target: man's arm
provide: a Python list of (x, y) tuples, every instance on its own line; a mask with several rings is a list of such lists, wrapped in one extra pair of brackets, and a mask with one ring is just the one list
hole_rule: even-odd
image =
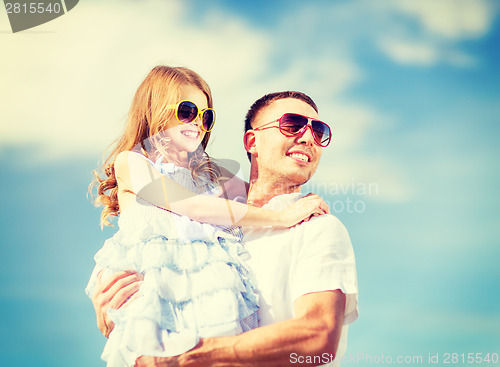
[[(294, 302), (295, 317), (289, 320), (258, 328), (233, 337), (209, 338), (203, 339), (197, 347), (179, 356), (169, 358), (147, 357), (140, 357), (136, 363), (136, 367), (169, 366), (189, 367), (204, 366), (211, 366), (215, 367), (230, 366), (234, 367), (243, 366), (313, 366), (326, 363), (320, 358), (326, 353), (330, 362), (336, 354), (344, 318), (346, 296), (339, 290), (307, 294), (300, 297)], [(314, 363), (298, 363), (305, 360), (306, 356), (319, 356)]]

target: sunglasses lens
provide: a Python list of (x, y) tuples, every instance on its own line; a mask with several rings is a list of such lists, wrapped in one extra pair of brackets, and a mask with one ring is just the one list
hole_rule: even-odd
[[(304, 116), (296, 114), (286, 114), (281, 117), (280, 123), (280, 129), (282, 133), (288, 136), (292, 136), (300, 133), (301, 129), (308, 124), (308, 118)], [(312, 120), (312, 126), (313, 136), (316, 143), (324, 147), (328, 145), (330, 141), (331, 137), (331, 131), (328, 125), (321, 121), (317, 120)]]
[(329, 143), (331, 139), (331, 131), (328, 125), (323, 122), (317, 120), (313, 120), (312, 123), (312, 128), (314, 133), (314, 137), (317, 143), (322, 146), (327, 146)]
[(203, 112), (202, 119), (203, 129), (208, 132), (209, 131), (213, 128), (215, 121), (215, 111), (211, 109), (207, 109)]
[(198, 112), (198, 108), (197, 107), (194, 103), (187, 101), (183, 101), (178, 105), (177, 114), (179, 120), (184, 123), (189, 123), (193, 121), (197, 116)]
[(307, 124), (308, 120), (306, 117), (300, 115), (292, 114), (285, 114), (281, 119), (280, 128), (283, 134), (291, 136), (296, 134)]

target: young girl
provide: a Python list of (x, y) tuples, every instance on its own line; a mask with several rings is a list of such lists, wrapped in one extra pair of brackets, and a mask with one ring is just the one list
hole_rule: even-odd
[(180, 354), (194, 347), (201, 337), (230, 336), (258, 326), (256, 314), (258, 301), (250, 275), (243, 262), (245, 251), (241, 243), (241, 232), (238, 226), (291, 226), (314, 215), (321, 214), (328, 210), (320, 199), (305, 198), (283, 211), (278, 212), (249, 206), (227, 199), (245, 195), (244, 183), (216, 164), (206, 155), (205, 151), (215, 120), (211, 92), (206, 82), (190, 69), (156, 66), (139, 86), (132, 103), (124, 133), (104, 165), (107, 178), (101, 179), (96, 173), (96, 181), (99, 185), (97, 202), (104, 205), (100, 223), (109, 225), (108, 216), (118, 216), (119, 231), (109, 239), (95, 257), (96, 265), (86, 290), (87, 294), (92, 297), (99, 272), (105, 277), (121, 270), (132, 270), (144, 274), (144, 280), (136, 298), (117, 310), (110, 309), (108, 313), (115, 326), (105, 347), (102, 357), (111, 366), (133, 366), (140, 355), (169, 356)]

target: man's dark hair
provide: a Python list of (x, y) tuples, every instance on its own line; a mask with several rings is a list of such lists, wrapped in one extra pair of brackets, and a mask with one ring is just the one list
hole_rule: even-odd
[[(262, 97), (253, 103), (246, 115), (245, 122), (244, 133), (252, 129), (252, 124), (260, 111), (264, 108), (268, 106), (273, 102), (281, 99), (292, 98), (300, 100), (310, 105), (318, 113), (318, 109), (315, 103), (310, 97), (305, 94), (301, 92), (293, 91), (284, 91), (282, 92), (277, 92), (268, 94)], [(251, 161), (251, 154), (247, 152), (248, 159)]]

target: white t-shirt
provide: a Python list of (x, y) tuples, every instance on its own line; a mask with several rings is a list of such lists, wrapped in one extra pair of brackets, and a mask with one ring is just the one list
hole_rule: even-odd
[[(298, 297), (310, 293), (340, 289), (346, 296), (344, 324), (335, 360), (331, 366), (338, 366), (347, 346), (347, 326), (358, 318), (357, 292), (357, 280), (354, 254), (348, 233), (342, 223), (334, 215), (323, 215), (291, 228), (278, 229), (273, 227), (244, 228), (245, 247), (251, 255), (247, 262), (254, 273), (258, 292), (260, 296), (259, 303), (260, 327), (295, 317), (293, 304)], [(300, 198), (301, 194), (288, 194), (275, 197), (263, 208), (279, 210), (291, 204)]]

